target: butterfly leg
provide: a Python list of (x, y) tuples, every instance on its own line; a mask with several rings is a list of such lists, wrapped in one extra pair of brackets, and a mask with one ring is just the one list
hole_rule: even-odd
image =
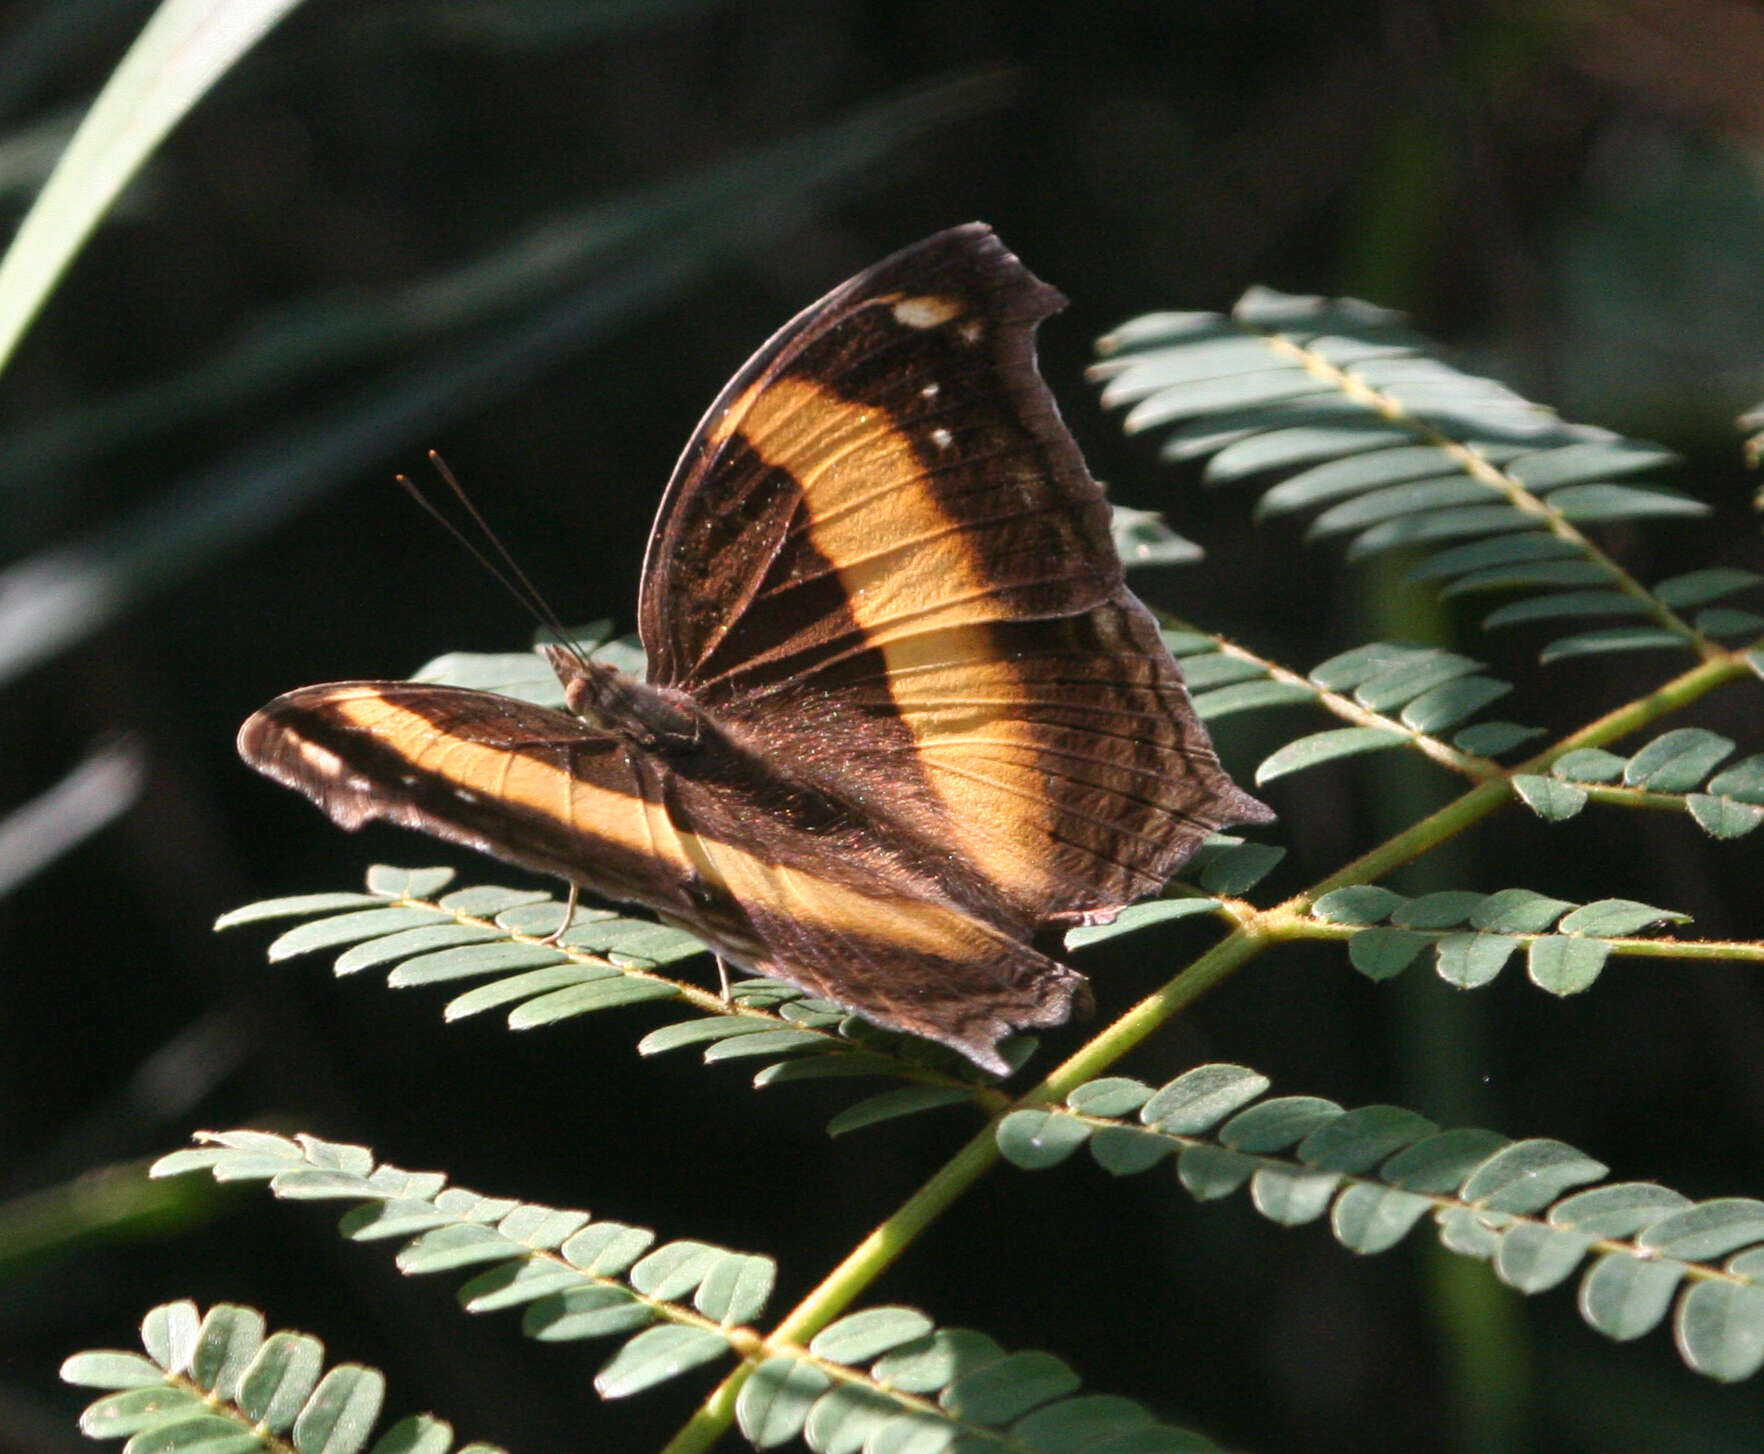
[(732, 1004), (731, 984), (727, 962), (719, 955), (715, 957), (719, 975), (721, 999), (727, 1007)]
[(542, 938), (539, 943), (549, 945), (556, 945), (571, 924), (578, 900), (579, 886), (570, 881), (563, 915), (557, 928)]

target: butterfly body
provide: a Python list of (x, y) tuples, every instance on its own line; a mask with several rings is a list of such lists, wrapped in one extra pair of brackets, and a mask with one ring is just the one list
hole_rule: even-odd
[(1062, 925), (1105, 918), (1158, 887), (1215, 826), (1270, 816), (1221, 771), (1150, 616), (1124, 587), (1104, 504), (1033, 365), (1033, 326), (1062, 302), (979, 225), (944, 232), (860, 275), (791, 322), (737, 375), (700, 424), (663, 499), (645, 565), (638, 615), (649, 681), (553, 651), (571, 712), (557, 712), (466, 689), (406, 683), (345, 683), (290, 692), (245, 723), (239, 745), (248, 762), (309, 796), (346, 828), (377, 817), (405, 824), (654, 911), (744, 967), (794, 983), (879, 1023), (934, 1038), (1001, 1072), (997, 1041), (1016, 1030), (1060, 1023), (1088, 997), (1084, 978), (1038, 949)]

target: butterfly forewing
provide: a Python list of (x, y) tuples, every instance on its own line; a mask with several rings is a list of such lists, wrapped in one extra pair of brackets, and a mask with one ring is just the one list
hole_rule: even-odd
[(352, 829), (372, 820), (387, 820), (475, 848), (529, 869), (581, 882), (619, 899), (639, 899), (661, 910), (683, 903), (692, 868), (660, 829), (667, 819), (649, 768), (619, 736), (591, 730), (575, 716), (471, 689), (409, 682), (369, 681), (314, 686), (288, 693), (248, 719), (239, 733), (239, 751), (254, 766), (312, 799), (340, 825)]
[(1269, 816), (1222, 773), (1150, 617), (1124, 587), (1103, 501), (1034, 366), (1033, 328), (1064, 300), (1034, 277), (983, 227), (945, 232), (858, 277), (786, 326), (726, 389), (681, 461), (652, 537), (639, 614), (653, 677), (748, 725), (782, 755), (818, 763), (862, 784), (865, 801), (941, 841), (951, 839), (1025, 923), (1108, 911), (1156, 889), (1214, 827)]
[(1000, 1074), (1007, 1068), (994, 1044), (1013, 1030), (1063, 1021), (1083, 979), (952, 899), (934, 873), (915, 870), (910, 855), (873, 828), (782, 802), (779, 782), (754, 777), (708, 750), (678, 772), (572, 716), (470, 689), (402, 682), (356, 682), (304, 688), (282, 697), (246, 722), (239, 748), (248, 761), (311, 798), (345, 828), (378, 819), (407, 826), (582, 885), (606, 897), (642, 903), (744, 968), (790, 981), (884, 1024), (944, 1042)]

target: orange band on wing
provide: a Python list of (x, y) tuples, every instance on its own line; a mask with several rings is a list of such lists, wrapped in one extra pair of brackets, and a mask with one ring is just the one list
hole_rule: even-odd
[[(1020, 765), (1033, 760), (1039, 732), (1022, 714), (1023, 682), (997, 649), (988, 623), (1005, 613), (966, 532), (943, 508), (927, 481), (924, 454), (882, 408), (847, 402), (807, 380), (769, 379), (756, 395), (739, 399), (726, 416), (725, 432), (737, 431), (761, 460), (794, 476), (806, 501), (807, 530), (816, 551), (834, 565), (853, 618), (885, 661), (891, 691), (945, 813), (946, 828), (986, 876), (1027, 898), (1047, 891), (1045, 851), (1050, 831), (1038, 783)], [(948, 710), (934, 705), (948, 700), (966, 704)], [(1001, 794), (1016, 801), (1001, 813)], [(1020, 790), (1009, 780), (1021, 773)]]

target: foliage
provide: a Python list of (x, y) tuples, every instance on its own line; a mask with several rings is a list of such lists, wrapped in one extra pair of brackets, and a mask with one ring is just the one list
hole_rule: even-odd
[[(286, 1200), (354, 1200), (339, 1229), (354, 1241), (400, 1241), (395, 1263), (405, 1275), (476, 1270), (458, 1291), (462, 1307), (475, 1313), (522, 1309), (522, 1331), (541, 1342), (620, 1338), (593, 1382), (603, 1399), (629, 1396), (731, 1355), (742, 1361), (735, 1415), (753, 1445), (766, 1449), (802, 1437), (815, 1449), (923, 1447), (1078, 1449), (1118, 1436), (1147, 1451), (1211, 1449), (1198, 1435), (1165, 1426), (1132, 1400), (1079, 1394), (1080, 1380), (1061, 1360), (1041, 1352), (1010, 1353), (980, 1332), (941, 1327), (911, 1308), (875, 1307), (831, 1321), (805, 1344), (781, 1337), (763, 1339), (747, 1325), (763, 1312), (775, 1278), (772, 1260), (699, 1242), (656, 1243), (653, 1231), (448, 1187), (443, 1176), (376, 1164), (363, 1147), (237, 1131), (201, 1136), (202, 1145), (161, 1159), (156, 1177), (206, 1170), (222, 1181), (260, 1180)], [(68, 1381), (125, 1390), (88, 1408), (81, 1425), (93, 1437), (149, 1434), (158, 1449), (271, 1448), (284, 1433), (303, 1454), (355, 1454), (378, 1412), (384, 1381), (372, 1370), (345, 1364), (320, 1377), (322, 1346), (304, 1335), (281, 1333), (265, 1341), (262, 1316), (247, 1308), (216, 1307), (198, 1324), (194, 1305), (180, 1302), (150, 1312), (142, 1330), (150, 1359), (115, 1351), (76, 1355), (62, 1369)], [(446, 1427), (427, 1417), (395, 1426), (373, 1449), (378, 1454), (419, 1446), (447, 1454)]]
[[(1712, 943), (1654, 931), (1687, 915), (1620, 896), (1577, 905), (1531, 885), (1402, 895), (1377, 881), (1490, 813), (1527, 807), (1551, 823), (1593, 806), (1682, 810), (1715, 839), (1741, 839), (1759, 817), (1758, 755), (1728, 766), (1737, 744), (1703, 728), (1677, 727), (1618, 754), (1607, 747), (1713, 691), (1751, 678), (1759, 664), (1756, 617), (1681, 614), (1759, 583), (1747, 572), (1706, 570), (1644, 588), (1581, 529), (1587, 522), (1695, 515), (1694, 501), (1659, 486), (1612, 485), (1601, 476), (1660, 466), (1662, 452), (1562, 422), (1433, 358), (1382, 312), (1257, 295), (1231, 320), (1190, 315), (1129, 327), (1104, 342), (1111, 396), (1140, 399), (1132, 425), (1183, 423), (1178, 452), (1210, 452), (1215, 480), (1275, 474), (1264, 498), (1340, 511), (1352, 499), (1362, 552), (1403, 544), (1425, 552), (1410, 574), (1451, 591), (1537, 591), (1484, 622), (1582, 617), (1596, 577), (1599, 607), (1646, 620), (1643, 630), (1557, 639), (1544, 658), (1670, 647), (1693, 659), (1655, 690), (1559, 738), (1513, 721), (1468, 722), (1514, 688), (1471, 657), (1435, 648), (1371, 642), (1300, 675), (1222, 638), (1179, 625), (1167, 637), (1210, 721), (1299, 706), (1347, 724), (1289, 737), (1257, 769), (1261, 782), (1377, 750), (1408, 750), (1464, 780), (1459, 797), (1308, 889), (1263, 906), (1245, 897), (1280, 860), (1279, 846), (1220, 838), (1189, 869), (1190, 886), (1071, 936), (1071, 947), (1181, 919), (1210, 918), (1226, 932), (1165, 987), (1020, 1094), (977, 1079), (951, 1056), (878, 1031), (774, 981), (738, 980), (727, 1003), (670, 973), (699, 947), (682, 933), (599, 910), (581, 910), (555, 942), (562, 908), (542, 892), (487, 886), (448, 890), (449, 870), (373, 870), (366, 891), (271, 900), (225, 916), (223, 927), (291, 917), (269, 957), (338, 950), (338, 974), (385, 967), (392, 985), (475, 983), (448, 1002), (449, 1018), (499, 1008), (516, 1029), (652, 999), (690, 1005), (696, 1014), (646, 1033), (642, 1053), (701, 1046), (706, 1063), (759, 1064), (755, 1085), (864, 1076), (901, 1082), (834, 1115), (835, 1133), (929, 1109), (966, 1104), (986, 1118), (983, 1130), (769, 1335), (724, 1327), (759, 1315), (760, 1301), (677, 1304), (691, 1289), (636, 1262), (629, 1285), (585, 1280), (622, 1274), (641, 1249), (607, 1269), (571, 1253), (575, 1238), (603, 1244), (586, 1217), (471, 1197), (372, 1163), (361, 1150), (233, 1132), (161, 1166), (269, 1179), (279, 1195), (383, 1197), (344, 1222), (348, 1236), (406, 1236), (405, 1271), (495, 1263), (468, 1286), (468, 1308), (525, 1303), (528, 1332), (642, 1330), (608, 1365), (617, 1391), (732, 1352), (738, 1362), (675, 1443), (700, 1448), (733, 1419), (761, 1447), (802, 1435), (814, 1449), (888, 1447), (918, 1429), (933, 1447), (986, 1447), (981, 1428), (936, 1422), (970, 1410), (971, 1371), (920, 1387), (886, 1357), (866, 1374), (828, 1352), (855, 1320), (834, 1320), (924, 1223), (1000, 1157), (1028, 1170), (1056, 1166), (1083, 1146), (1111, 1174), (1144, 1173), (1170, 1157), (1190, 1194), (1215, 1199), (1247, 1185), (1257, 1211), (1284, 1227), (1324, 1218), (1352, 1251), (1384, 1251), (1430, 1215), (1446, 1250), (1487, 1262), (1510, 1288), (1543, 1293), (1581, 1271), (1579, 1309), (1590, 1326), (1615, 1339), (1633, 1339), (1672, 1315), (1678, 1349), (1690, 1368), (1723, 1381), (1750, 1377), (1764, 1361), (1764, 1203), (1739, 1195), (1698, 1202), (1654, 1183), (1604, 1182), (1606, 1166), (1561, 1142), (1438, 1126), (1404, 1107), (1344, 1108), (1310, 1094), (1263, 1100), (1267, 1078), (1238, 1066), (1201, 1066), (1160, 1089), (1101, 1071), (1210, 985), (1282, 942), (1342, 938), (1355, 969), (1384, 980), (1429, 952), (1441, 977), (1462, 989), (1488, 984), (1521, 951), (1532, 982), (1558, 996), (1588, 990), (1611, 955), (1760, 961), (1764, 943)], [(1048, 1355), (1010, 1355), (973, 1333), (1002, 1386), (988, 1427), (1058, 1429), (1074, 1383)], [(451, 657), (424, 675), (549, 692), (522, 658)], [(736, 1255), (676, 1244), (695, 1272)], [(919, 1314), (896, 1314), (915, 1339), (935, 1337)], [(939, 1400), (907, 1411), (889, 1400), (929, 1393)], [(1495, 760), (1525, 745), (1532, 755), (1509, 767)], [(535, 1246), (506, 1229), (546, 1228)], [(1064, 1432), (1033, 1447), (1069, 1447)], [(576, 1323), (572, 1296), (592, 1304)]]
[(1199, 1200), (1221, 1198), (1248, 1185), (1255, 1210), (1282, 1226), (1300, 1226), (1328, 1214), (1332, 1232), (1344, 1248), (1366, 1254), (1387, 1250), (1430, 1214), (1448, 1251), (1489, 1261), (1501, 1281), (1525, 1294), (1553, 1289), (1590, 1261), (1580, 1285), (1579, 1310), (1591, 1327), (1622, 1341), (1648, 1333), (1673, 1307), (1676, 1345), (1692, 1369), (1729, 1382), (1750, 1377), (1764, 1362), (1764, 1201), (1735, 1196), (1698, 1203), (1655, 1183), (1597, 1183), (1608, 1168), (1563, 1143), (1541, 1137), (1515, 1143), (1495, 1133), (1465, 1128), (1444, 1131), (1411, 1111), (1388, 1105), (1347, 1110), (1323, 1097), (1295, 1096), (1259, 1101), (1269, 1081), (1238, 1065), (1197, 1067), (1159, 1089), (1116, 1076), (1080, 1085), (1056, 1108), (1011, 1110), (997, 1125), (1004, 1157), (1027, 1170), (1047, 1169), (1087, 1146), (1098, 1165), (1115, 1176), (1142, 1173), (1174, 1155), (1180, 1184)]
[[(1310, 885), (1249, 898), (1283, 864), (1283, 846), (1220, 835), (1164, 897), (1070, 934), (1067, 948), (1205, 923), (1219, 936), (1156, 991), (1027, 1088), (982, 1079), (944, 1053), (875, 1031), (785, 985), (747, 979), (727, 1002), (673, 973), (699, 949), (675, 930), (583, 909), (553, 945), (561, 908), (544, 892), (486, 884), (450, 890), (445, 870), (373, 870), (365, 893), (310, 894), (235, 910), (223, 925), (295, 918), (270, 957), (336, 950), (338, 974), (385, 968), (391, 985), (459, 984), (448, 1018), (500, 1011), (518, 1029), (645, 1002), (692, 1011), (641, 1036), (642, 1053), (698, 1048), (705, 1063), (756, 1066), (755, 1085), (870, 1077), (890, 1087), (835, 1112), (828, 1129), (849, 1132), (923, 1111), (968, 1109), (979, 1129), (790, 1310), (768, 1314), (770, 1259), (459, 1187), (375, 1162), (363, 1147), (254, 1131), (220, 1132), (159, 1162), (160, 1174), (201, 1170), (293, 1200), (347, 1199), (346, 1237), (397, 1241), (402, 1272), (471, 1271), (460, 1298), (472, 1313), (518, 1308), (533, 1339), (618, 1338), (595, 1386), (618, 1397), (716, 1363), (722, 1371), (669, 1448), (705, 1449), (735, 1426), (757, 1448), (802, 1441), (814, 1450), (1082, 1449), (1101, 1454), (1211, 1447), (1126, 1398), (1084, 1393), (1067, 1364), (895, 1306), (848, 1311), (939, 1215), (1001, 1161), (1039, 1172), (1085, 1150), (1116, 1178), (1173, 1162), (1183, 1188), (1205, 1200), (1247, 1188), (1255, 1211), (1282, 1228), (1321, 1220), (1354, 1253), (1384, 1251), (1430, 1217), (1444, 1247), (1526, 1294), (1578, 1280), (1581, 1317), (1607, 1338), (1634, 1339), (1667, 1321), (1690, 1369), (1723, 1382), (1751, 1378), (1764, 1360), (1764, 1203), (1740, 1194), (1697, 1201), (1651, 1182), (1606, 1181), (1606, 1166), (1558, 1140), (1438, 1126), (1415, 1110), (1294, 1094), (1264, 1100), (1268, 1078), (1238, 1065), (1202, 1065), (1159, 1088), (1105, 1071), (1229, 976), (1296, 941), (1344, 940), (1346, 965), (1381, 981), (1430, 956), (1440, 977), (1463, 990), (1488, 984), (1521, 952), (1531, 982), (1557, 996), (1591, 990), (1611, 957), (1756, 964), (1764, 943), (1690, 938), (1653, 885), (1579, 904), (1555, 896), (1548, 862), (1528, 862), (1491, 884), (1400, 894), (1384, 880), (1497, 813), (1534, 817), (1545, 832), (1578, 817), (1627, 809), (1685, 816), (1726, 853), (1754, 853), (1764, 809), (1764, 745), (1662, 720), (1764, 676), (1757, 573), (1712, 565), (1645, 583), (1621, 563), (1657, 530), (1693, 528), (1706, 506), (1657, 476), (1675, 462), (1661, 447), (1574, 423), (1446, 362), (1387, 309), (1253, 290), (1232, 313), (1142, 318), (1103, 339), (1096, 375), (1132, 433), (1158, 435), (1168, 462), (1204, 461), (1207, 485), (1256, 485), (1264, 522), (1309, 512), (1311, 540), (1344, 542), (1349, 561), (1397, 560), (1445, 602), (1499, 598), (1480, 623), (1490, 633), (1547, 627), (1542, 664), (1593, 658), (1653, 674), (1643, 691), (1567, 731), (1481, 715), (1528, 683), (1440, 645), (1371, 640), (1302, 672), (1183, 621), (1167, 629), (1203, 714), (1227, 744), (1247, 720), (1306, 713), (1255, 769), (1262, 783), (1399, 753), (1444, 775), (1458, 795)], [(812, 191), (864, 172), (902, 136), (987, 101), (987, 88), (958, 85), (855, 112), (823, 131), (536, 230), (513, 247), (388, 297), (297, 308), (184, 378), (58, 421), (0, 475), (24, 499), (41, 448), (66, 468), (157, 426), (211, 417), (286, 377), (290, 359), (385, 367), (356, 402), (291, 422), (285, 434), (203, 470), (114, 528), (14, 565), (0, 581), (0, 675), (19, 671), (102, 629), (130, 604), (315, 495), (365, 450), (411, 439), (686, 285), (718, 255), (778, 229)], [(357, 1364), (325, 1366), (322, 1346), (241, 1306), (166, 1303), (144, 1321), (145, 1356), (103, 1351), (69, 1359), (69, 1381), (111, 1391), (86, 1412), (85, 1431), (150, 1448), (359, 1450), (382, 1398), (379, 1375)], [(4, 274), (7, 351), (129, 172), (285, 5), (237, 3), (248, 31), (138, 95), (134, 124), (108, 90)], [(1182, 561), (1189, 545), (1124, 511), (1116, 533), (1130, 564)], [(167, 35), (205, 9), (171, 0), (118, 84), (151, 79)], [(446, 1451), (452, 1430), (427, 1414), (394, 1426), (373, 1449)], [(473, 345), (439, 364), (400, 362), (391, 351), (443, 337)], [(486, 664), (463, 656), (432, 667), (436, 679), (467, 679)], [(1039, 1049), (1026, 1037), (1009, 1048), (1019, 1067)], [(90, 165), (106, 127), (112, 155)]]

